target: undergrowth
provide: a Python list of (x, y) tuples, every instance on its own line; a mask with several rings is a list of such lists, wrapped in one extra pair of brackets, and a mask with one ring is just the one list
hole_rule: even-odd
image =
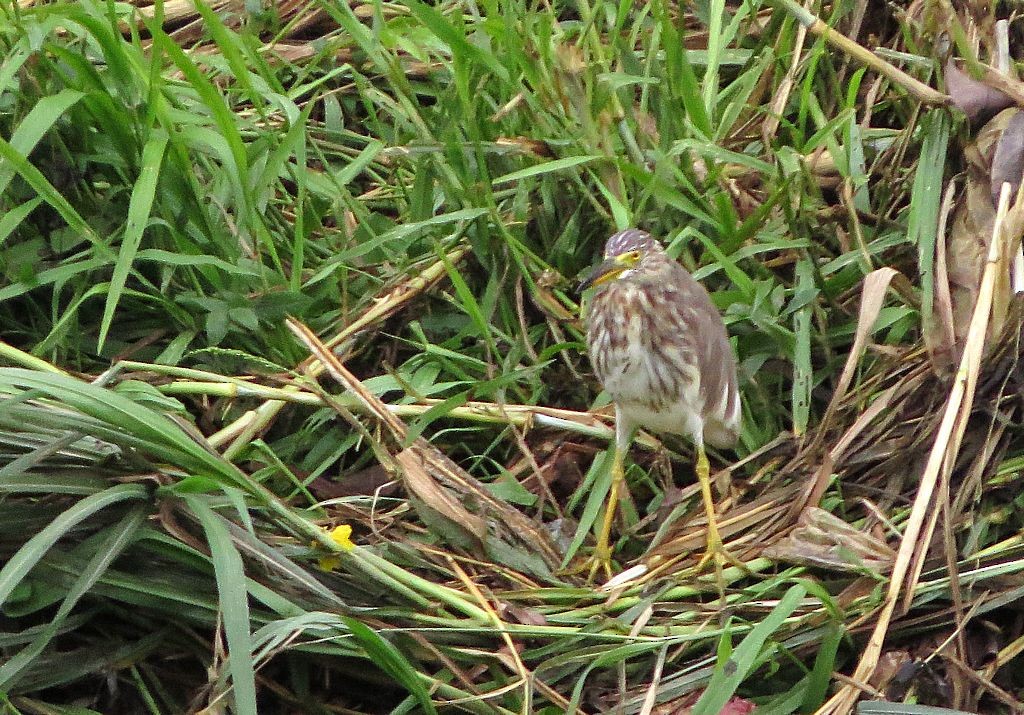
[[(915, 703), (997, 712), (1020, 711), (1022, 650), (1018, 310), (1006, 308), (979, 370), (934, 497), (913, 503), (951, 398), (962, 341), (946, 356), (933, 348), (945, 182), (961, 172), (973, 129), (959, 111), (920, 94), (909, 79), (940, 89), (946, 53), (986, 60), (996, 9), (968, 3), (813, 3), (818, 19), (868, 48), (882, 69), (806, 24), (806, 12), (786, 2), (611, 3), (423, 2), (150, 5), (89, 1), (5, 4), (0, 11), (0, 315), (0, 692), (3, 712), (523, 712), (714, 713), (756, 702), (759, 713), (842, 712), (859, 695)], [(738, 450), (712, 456), (723, 488), (724, 534), (750, 570), (729, 569), (725, 601), (694, 567), (704, 538), (689, 446), (642, 435), (633, 451), (615, 558), (637, 578), (611, 591), (586, 582), (576, 568), (588, 552), (609, 485), (610, 412), (585, 358), (577, 283), (611, 233), (632, 225), (651, 231), (709, 290), (725, 318), (739, 362), (744, 421)], [(883, 662), (852, 692), (849, 683), (881, 612)], [(1016, 17), (1010, 19), (1011, 54), (1019, 49)]]

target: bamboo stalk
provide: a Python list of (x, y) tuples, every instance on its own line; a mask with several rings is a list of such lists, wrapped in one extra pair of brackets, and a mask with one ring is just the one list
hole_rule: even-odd
[[(453, 407), (446, 417), (484, 424), (512, 425), (527, 429), (536, 426), (561, 430), (596, 439), (608, 441), (614, 439), (614, 430), (600, 414), (530, 405), (507, 405), (478, 401), (469, 401), (460, 406)], [(261, 410), (278, 410), (277, 403), (292, 403), (313, 406), (326, 406), (321, 396), (296, 385), (278, 388), (248, 382), (240, 378), (223, 377), (217, 381), (181, 380), (155, 387), (162, 393), (168, 395), (198, 395), (231, 399), (248, 398), (266, 400), (264, 405), (247, 413), (209, 438), (211, 444), (218, 446), (235, 437), (239, 430), (253, 424), (262, 425)], [(402, 418), (416, 418), (444, 400), (427, 398), (416, 404), (385, 404), (390, 413)], [(341, 394), (332, 399), (355, 412), (366, 413), (365, 407), (351, 395)], [(635, 443), (650, 449), (661, 448), (661, 441), (640, 431)], [(178, 371), (163, 370), (166, 366), (150, 365), (154, 373), (174, 374)], [(135, 363), (135, 369), (142, 369), (146, 363)]]

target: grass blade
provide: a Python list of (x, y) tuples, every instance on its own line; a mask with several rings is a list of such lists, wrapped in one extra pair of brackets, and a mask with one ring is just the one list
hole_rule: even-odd
[(85, 497), (63, 512), (41, 531), (26, 542), (8, 561), (0, 571), (0, 606), (4, 603), (15, 588), (29, 572), (46, 554), (57, 540), (64, 536), (75, 526), (96, 513), (108, 507), (126, 500), (139, 500), (147, 498), (149, 494), (145, 487), (137, 484), (124, 484), (111, 487), (101, 492)]
[(109, 287), (97, 343), (97, 352), (101, 352), (129, 273), (142, 240), (143, 233), (149, 220), (154, 199), (162, 162), (168, 142), (168, 136), (162, 131), (156, 130), (143, 149), (139, 178), (132, 191), (124, 235)]
[(221, 616), (223, 620), (229, 655), (229, 668), (234, 694), (235, 711), (243, 715), (257, 715), (255, 676), (253, 664), (253, 645), (250, 628), (248, 596), (242, 559), (221, 519), (199, 496), (185, 496), (185, 500), (202, 525), (211, 554), (218, 590)]
[(416, 671), (396, 647), (362, 622), (346, 617), (341, 618), (372, 661), (411, 693), (426, 713), (435, 714), (436, 710)]
[(693, 708), (693, 715), (717, 715), (750, 673), (766, 642), (783, 624), (792, 614), (806, 594), (806, 589), (801, 585), (794, 585), (788, 589), (775, 607), (761, 622), (757, 624), (736, 648), (726, 663), (720, 662), (716, 664), (711, 680), (704, 693)]
[(0, 666), (0, 690), (9, 691), (16, 682), (19, 673), (41, 653), (57, 633), (74, 607), (91, 589), (135, 537), (146, 517), (146, 510), (138, 507), (132, 510), (115, 525), (107, 529), (93, 556), (73, 583), (53, 618), (32, 642)]

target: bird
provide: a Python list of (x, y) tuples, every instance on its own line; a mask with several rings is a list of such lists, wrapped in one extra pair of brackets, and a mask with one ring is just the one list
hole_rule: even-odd
[(724, 450), (734, 446), (740, 434), (741, 410), (736, 361), (721, 314), (702, 285), (687, 270), (669, 256), (660, 242), (647, 232), (632, 227), (609, 236), (604, 246), (603, 259), (580, 284), (580, 291), (595, 288), (585, 312), (588, 353), (593, 370), (615, 407), (615, 434), (611, 484), (604, 518), (591, 560), (590, 581), (600, 567), (608, 577), (612, 576), (610, 531), (624, 481), (624, 459), (638, 428), (689, 437), (695, 445), (697, 475), (707, 520), (707, 551), (698, 563), (699, 569), (714, 559), (721, 591), (721, 570), (725, 561), (742, 566), (724, 547), (718, 528), (705, 444)]

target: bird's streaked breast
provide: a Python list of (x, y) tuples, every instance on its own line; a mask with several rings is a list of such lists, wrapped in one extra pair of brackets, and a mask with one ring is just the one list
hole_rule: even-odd
[(666, 258), (657, 280), (618, 280), (601, 287), (593, 296), (588, 314), (588, 347), (594, 370), (606, 390), (625, 415), (638, 425), (664, 432), (684, 434), (720, 447), (728, 447), (737, 439), (740, 411), (735, 362), (722, 319), (706, 292), (682, 267)]

